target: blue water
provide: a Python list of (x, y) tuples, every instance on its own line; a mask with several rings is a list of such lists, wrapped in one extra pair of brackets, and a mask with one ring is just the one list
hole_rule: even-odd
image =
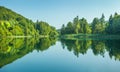
[(104, 56), (98, 55), (94, 55), (92, 49), (90, 48), (88, 49), (86, 54), (79, 54), (79, 57), (75, 56), (73, 51), (68, 51), (68, 48), (67, 50), (66, 45), (64, 49), (63, 48), (61, 44), (61, 42), (57, 41), (55, 45), (51, 46), (46, 50), (44, 51), (40, 51), (34, 50), (30, 52), (22, 57), (18, 59), (17, 59), (11, 63), (8, 64), (4, 66), (0, 69), (0, 72), (120, 72), (120, 62), (119, 60), (115, 60), (115, 58), (110, 58), (108, 51), (105, 51)]

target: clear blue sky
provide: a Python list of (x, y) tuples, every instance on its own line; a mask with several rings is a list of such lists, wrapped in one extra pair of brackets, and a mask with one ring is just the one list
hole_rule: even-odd
[(94, 17), (96, 17), (100, 18), (102, 13), (104, 13), (104, 14), (106, 18), (106, 20), (108, 19), (110, 15), (115, 13), (116, 12), (120, 14), (120, 0), (0, 0), (0, 5), (3, 6), (7, 7), (7, 8), (11, 9), (16, 12), (34, 21), (38, 20), (37, 19), (41, 21), (41, 20), (44, 21), (48, 22), (51, 25), (56, 27), (57, 28), (61, 28), (62, 24), (67, 24), (68, 21), (72, 21), (74, 17), (79, 16), (79, 18), (85, 17), (83, 18), (85, 18), (90, 22), (92, 21)]

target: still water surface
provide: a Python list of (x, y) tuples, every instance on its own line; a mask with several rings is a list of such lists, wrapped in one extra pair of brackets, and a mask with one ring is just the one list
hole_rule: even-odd
[(46, 38), (40, 39), (27, 39), (21, 38), (19, 39), (4, 39), (0, 40), (0, 72), (119, 72), (120, 70), (120, 40), (59, 40)]

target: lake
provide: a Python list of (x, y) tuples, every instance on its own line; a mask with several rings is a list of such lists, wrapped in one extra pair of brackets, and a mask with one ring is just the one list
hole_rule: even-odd
[(120, 40), (68, 40), (52, 38), (43, 38), (39, 39), (31, 38), (5, 38), (0, 40), (0, 72), (119, 72), (120, 70)]

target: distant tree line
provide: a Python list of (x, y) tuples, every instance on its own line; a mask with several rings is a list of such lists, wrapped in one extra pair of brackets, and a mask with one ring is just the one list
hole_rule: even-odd
[(79, 19), (79, 17), (78, 16), (74, 18), (72, 22), (68, 22), (66, 26), (63, 24), (61, 30), (60, 28), (60, 33), (61, 35), (68, 34), (81, 34), (79, 33), (86, 34), (116, 34), (114, 35), (118, 34), (116, 35), (120, 34), (120, 14), (119, 16), (116, 12), (115, 14), (110, 16), (108, 21), (105, 21), (105, 17), (103, 13), (101, 17), (102, 18), (97, 18), (97, 17), (93, 19), (92, 23), (88, 23), (86, 19), (85, 18)]
[[(39, 21), (33, 22), (33, 21), (26, 18), (21, 15), (16, 13), (17, 12), (13, 12), (13, 11), (2, 6), (0, 6), (0, 37), (11, 36), (41, 36), (39, 35), (44, 36), (50, 36), (52, 37), (58, 35), (58, 33), (56, 29), (54, 28), (56, 27), (50, 26), (47, 22)], [(79, 19), (79, 17), (78, 16), (73, 19), (73, 21), (67, 23), (67, 25), (65, 25), (63, 24), (61, 29), (59, 31), (60, 35), (71, 34), (81, 34), (79, 33), (84, 34), (112, 34), (117, 35), (115, 34), (120, 34), (120, 15), (116, 13), (115, 14), (110, 16), (108, 21), (105, 21), (105, 17), (103, 13), (101, 17), (102, 18), (97, 18), (97, 17), (93, 19), (94, 20), (90, 23), (89, 24), (85, 18)]]

